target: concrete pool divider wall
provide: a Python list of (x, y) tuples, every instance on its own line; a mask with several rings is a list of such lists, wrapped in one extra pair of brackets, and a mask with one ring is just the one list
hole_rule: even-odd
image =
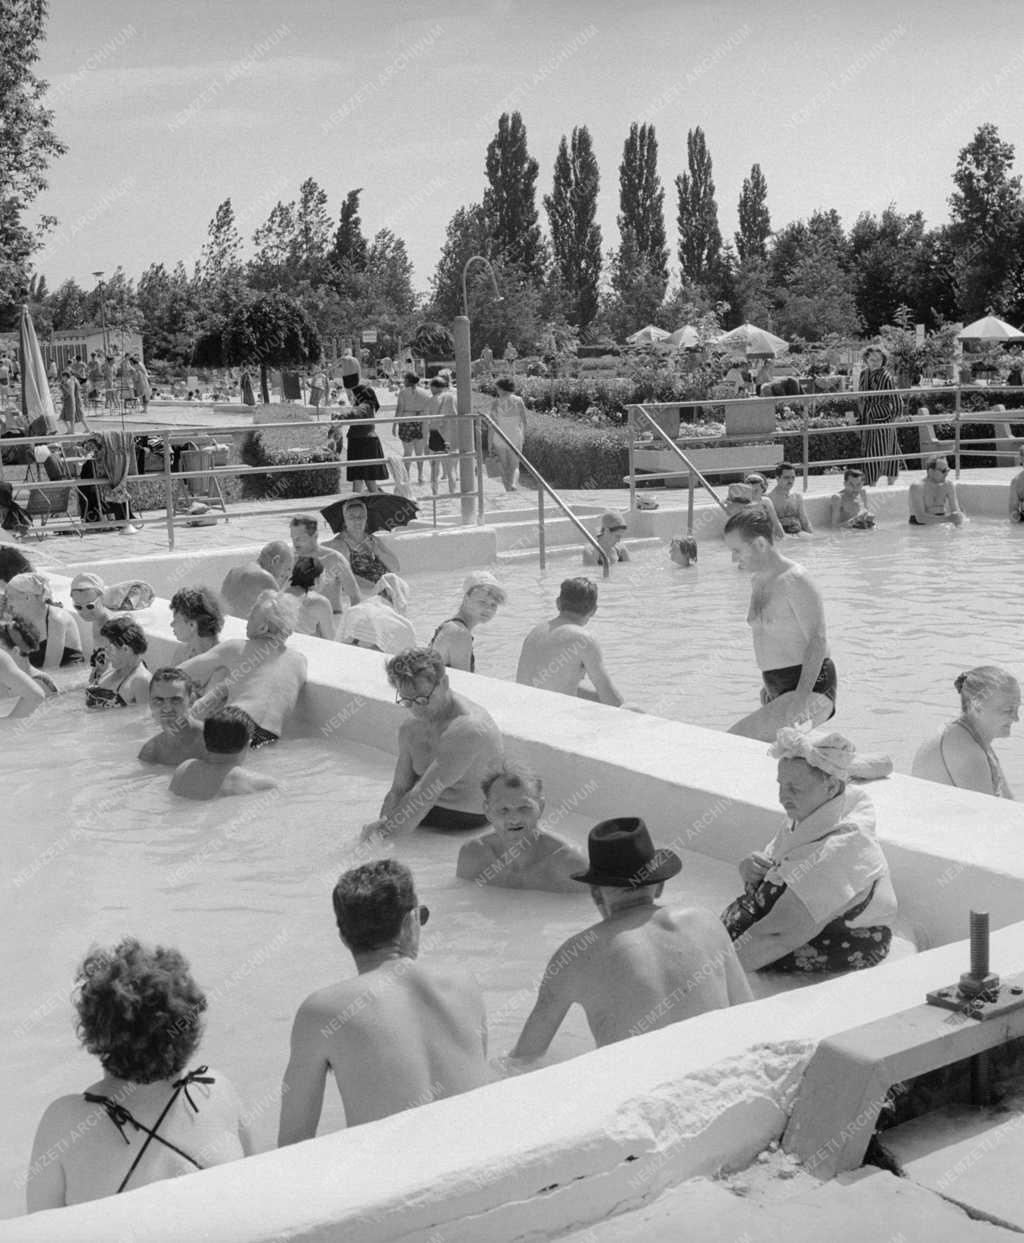
[[(784, 1130), (804, 1068), (818, 1043), (859, 1024), (898, 1013), (959, 974), (968, 956), (963, 942), (735, 1009), (716, 1012), (368, 1126), (68, 1210), (0, 1223), (0, 1240), (95, 1240), (139, 1237), (158, 1243), (194, 1238), (262, 1243), (283, 1238), (314, 1241), (476, 1243), (554, 1234), (642, 1204), (677, 1182), (727, 1166), (741, 1166)], [(682, 834), (680, 845), (733, 861), (764, 842), (778, 824), (772, 764), (762, 744), (456, 672), (452, 682), (492, 710), (513, 751), (542, 771), (554, 803), (596, 779), (598, 787), (585, 809), (595, 819), (624, 810), (644, 815), (662, 845)], [(994, 927), (1007, 924), (1024, 910), (1024, 863), (1018, 863), (1024, 809), (905, 777), (871, 786), (900, 896), (918, 912), (933, 943), (962, 936), (964, 903), (988, 897)], [(400, 713), (383, 673), (383, 656), (297, 637), (292, 641), (309, 655), (311, 683), (304, 702), (306, 725), (315, 733), (337, 717), (328, 737), (393, 749)], [(992, 968), (1006, 975), (1024, 965), (1024, 924), (993, 935)], [(173, 651), (168, 619), (150, 627), (155, 662)], [(227, 638), (241, 633), (242, 622), (228, 621)]]

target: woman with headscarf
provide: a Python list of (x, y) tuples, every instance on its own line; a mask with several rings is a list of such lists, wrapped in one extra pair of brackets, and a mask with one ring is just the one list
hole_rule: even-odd
[(43, 574), (35, 572), (17, 574), (7, 583), (5, 609), (9, 615), (30, 625), (41, 637), (40, 645), (29, 657), (30, 664), (35, 668), (48, 670), (71, 665), (84, 663), (81, 638), (74, 616), (61, 605), (51, 600), (49, 583)]
[(340, 642), (394, 655), (408, 648), (418, 646), (417, 634), (406, 616), (409, 594), (408, 584), (396, 574), (388, 572), (378, 580), (372, 596), (346, 611), (339, 637)]
[[(896, 393), (897, 384), (889, 368), (886, 353), (878, 346), (871, 346), (864, 350), (862, 356), (864, 367), (859, 376), (858, 389), (863, 392), (874, 391), (875, 395), (859, 399), (857, 416), (859, 424), (867, 429), (862, 434), (865, 480), (865, 485), (872, 486), (884, 473), (890, 485), (895, 483), (899, 472), (900, 452), (895, 424), (903, 412), (904, 406), (903, 398)], [(891, 396), (884, 390), (893, 390)]]
[(779, 799), (789, 819), (764, 849), (745, 858), (738, 868), (746, 890), (721, 915), (745, 969), (816, 973), (853, 971), (876, 965), (888, 955), (897, 905), (886, 860), (875, 834), (875, 809), (865, 791), (847, 786), (856, 766), (854, 745), (839, 733), (785, 727), (767, 753), (778, 760)]
[(388, 469), (385, 463), (383, 449), (376, 431), (376, 425), (367, 421), (376, 417), (380, 407), (379, 402), (372, 387), (366, 384), (357, 384), (351, 389), (352, 408), (347, 438), (347, 457), (349, 461), (359, 461), (367, 459), (379, 459), (379, 463), (371, 462), (366, 465), (347, 467), (347, 480), (354, 484), (354, 491), (359, 492), (364, 481), (369, 492), (379, 492), (378, 481), (388, 477)]
[(960, 697), (961, 712), (958, 718), (946, 725), (940, 733), (923, 744), (914, 757), (911, 775), (930, 781), (1008, 799), (1014, 798), (992, 746), (993, 739), (1008, 737), (1014, 724), (1019, 720), (1021, 693), (1019, 683), (1010, 673), (996, 666), (981, 666), (962, 673), (955, 679), (954, 686)]

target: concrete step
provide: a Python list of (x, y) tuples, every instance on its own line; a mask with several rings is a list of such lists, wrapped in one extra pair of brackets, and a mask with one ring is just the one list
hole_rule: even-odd
[[(567, 542), (552, 542), (550, 535), (546, 547), (548, 559), (561, 561), (580, 560), (585, 546), (580, 539), (578, 532), (573, 532), (575, 539)], [(499, 542), (498, 562), (508, 564), (536, 561), (538, 556), (538, 548), (536, 542), (527, 547), (516, 547), (503, 551)], [(648, 537), (628, 540), (629, 549), (634, 552), (643, 548), (663, 546), (664, 541), (658, 538)]]

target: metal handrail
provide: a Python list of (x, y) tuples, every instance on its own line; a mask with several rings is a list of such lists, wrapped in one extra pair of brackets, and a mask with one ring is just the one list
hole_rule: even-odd
[(497, 433), (513, 451), (522, 466), (526, 467), (538, 484), (539, 559), (541, 568), (546, 568), (546, 552), (543, 501), (544, 493), (548, 494), (594, 550), (604, 578), (609, 578), (611, 570), (610, 560), (597, 539), (583, 524), (553, 487), (548, 483), (520, 449), (488, 414), (476, 413), (472, 416), (490, 428), (492, 433)]
[[(663, 438), (672, 451), (683, 461), (687, 468), (689, 483), (687, 526), (687, 534), (693, 534), (694, 490), (693, 481), (695, 477), (708, 492), (717, 505), (725, 512), (726, 507), (703, 474), (690, 460), (685, 453), (654, 420), (641, 403), (636, 408), (636, 413), (643, 416), (654, 431)], [(631, 433), (630, 440), (630, 487), (631, 509), (636, 510), (636, 477), (633, 462), (633, 456), (635, 440)]]

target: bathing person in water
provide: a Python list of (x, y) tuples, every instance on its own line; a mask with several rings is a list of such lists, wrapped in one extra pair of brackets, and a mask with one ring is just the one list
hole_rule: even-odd
[(488, 571), (474, 571), (463, 582), (463, 600), (454, 616), (440, 624), (435, 631), (430, 644), (441, 655), (446, 666), (475, 673), (475, 658), (472, 632), (477, 625), (485, 624), (493, 619), (499, 606), (506, 604), (506, 593), (494, 575)]
[[(1024, 521), (1024, 468), (1011, 481), (1008, 494), (1009, 508), (1009, 517), (1011, 522), (1019, 522)], [(1018, 451), (1018, 464), (1024, 467), (1024, 447)]]
[(0, 698), (15, 698), (14, 706), (0, 720), (26, 717), (32, 714), (45, 698), (46, 691), (43, 685), (24, 668), (29, 654), (38, 644), (38, 635), (25, 624), (13, 619), (0, 622)]
[(85, 692), (85, 703), (88, 708), (99, 709), (134, 706), (147, 703), (150, 673), (143, 659), (149, 645), (142, 628), (128, 616), (117, 616), (103, 624), (99, 631), (101, 645), (96, 649), (91, 677)]
[(598, 1048), (712, 1010), (752, 1000), (751, 991), (726, 932), (713, 913), (701, 908), (670, 908), (659, 904), (664, 882), (679, 873), (683, 863), (673, 851), (655, 848), (642, 819), (620, 818), (601, 822), (589, 833), (589, 867), (574, 879), (588, 886), (601, 917), (600, 921), (566, 941), (551, 958), (540, 984), (537, 1001), (510, 1056), (514, 1059), (533, 1059), (544, 1055), (571, 1005), (577, 1002), (584, 1010)]
[(396, 691), (396, 700), (411, 713), (399, 728), (397, 761), (392, 785), (384, 800), (379, 819), (363, 827), (363, 838), (395, 836), (421, 826), (448, 829), (477, 829), (489, 823), (483, 812), (482, 779), (503, 764), (503, 739), (493, 719), (480, 705), (452, 691), (442, 658), (433, 648), (411, 648), (391, 658), (386, 665), (387, 678)]
[(612, 563), (630, 561), (630, 555), (627, 549), (621, 546), (621, 541), (628, 527), (622, 515), (615, 511), (607, 511), (600, 516), (597, 541), (603, 551), (599, 556), (590, 544), (585, 545), (583, 552), (583, 565), (603, 565), (606, 558)]
[(295, 558), (313, 557), (320, 561), (324, 569), (318, 584), (319, 590), (329, 602), (333, 613), (339, 616), (349, 604), (358, 604), (361, 599), (361, 592), (347, 560), (341, 553), (332, 548), (321, 545), (318, 538), (319, 522), (315, 516), (300, 516), (292, 519), (289, 527)]
[(172, 632), (181, 645), (175, 655), (175, 664), (209, 650), (219, 642), (224, 620), (223, 612), (219, 601), (210, 589), (201, 586), (197, 588), (181, 588), (171, 597), (170, 604), (172, 615)]
[(953, 683), (960, 696), (961, 711), (958, 718), (945, 726), (940, 733), (923, 744), (914, 757), (912, 775), (926, 780), (1008, 799), (1014, 798), (992, 746), (994, 739), (1007, 737), (1018, 720), (1022, 694), (1017, 680), (1005, 670), (992, 666), (982, 666), (960, 674)]
[(817, 726), (834, 715), (837, 690), (836, 669), (829, 655), (822, 596), (802, 566), (781, 555), (774, 546), (770, 521), (762, 511), (737, 513), (725, 524), (725, 538), (741, 569), (753, 574), (748, 621), (752, 631), (755, 657), (763, 676), (762, 707), (733, 725), (729, 732), (770, 742), (782, 726), (809, 718)]
[(682, 568), (689, 568), (691, 564), (695, 564), (698, 558), (698, 549), (696, 540), (689, 536), (672, 538), (669, 548), (669, 556), (671, 561)]
[(847, 467), (844, 472), (844, 485), (841, 491), (833, 495), (830, 504), (830, 518), (832, 527), (851, 529), (872, 529), (875, 525), (875, 519), (869, 510), (864, 492), (864, 471), (856, 467)]
[[(596, 639), (584, 629), (597, 610), (598, 587), (591, 579), (580, 577), (562, 581), (556, 605), (558, 612), (553, 619), (540, 623), (531, 630), (524, 641), (515, 678), (518, 683), (621, 707), (624, 701), (607, 672), (601, 648)], [(581, 687), (584, 675), (589, 677), (594, 689)]]
[(245, 640), (235, 639), (224, 640), (209, 651), (182, 663), (181, 669), (201, 685), (208, 685), (219, 694), (221, 707), (226, 703), (243, 711), (252, 719), (254, 727), (252, 745), (254, 749), (278, 740), (287, 718), (294, 709), (307, 677), (307, 662), (304, 655), (287, 647), (287, 640), (294, 631), (298, 608), (295, 598), (281, 592), (266, 590), (257, 599), (248, 620)]
[(482, 784), (485, 811), (491, 826), (491, 831), (464, 844), (459, 853), (456, 871), (457, 877), (500, 887), (578, 893), (578, 884), (572, 877), (586, 868), (586, 859), (576, 847), (544, 829), (542, 819), (545, 805), (541, 779), (519, 766), (506, 763), (503, 768), (489, 775)]
[(748, 856), (738, 867), (745, 891), (721, 916), (746, 971), (841, 972), (870, 968), (888, 956), (897, 907), (887, 862), (875, 835), (875, 810), (864, 790), (846, 787), (856, 750), (844, 736), (822, 730), (807, 731), (785, 727), (768, 753), (778, 760), (779, 799), (789, 819), (764, 850)]
[(278, 1143), (280, 1147), (314, 1137), (320, 1117), (327, 1074), (332, 1071), (350, 1128), (478, 1087), (488, 1081), (485, 1008), (480, 988), (471, 975), (458, 969), (430, 966), (419, 960), (422, 932), (430, 911), (420, 903), (410, 870), (395, 859), (382, 859), (351, 869), (340, 877), (331, 895), (340, 938), (352, 954), (359, 975), (313, 992), (300, 1006), (292, 1030), (290, 1058), (283, 1078)]
[(177, 766), (187, 760), (205, 755), (202, 723), (190, 714), (198, 695), (198, 688), (189, 676), (178, 667), (162, 667), (153, 672), (149, 685), (149, 709), (162, 732), (145, 742), (138, 755), (141, 762)]
[(961, 526), (966, 518), (960, 509), (954, 482), (947, 481), (950, 469), (946, 457), (932, 456), (925, 460), (925, 478), (910, 485), (908, 492), (910, 511), (909, 524), (913, 526), (926, 526), (946, 523)]
[(236, 708), (226, 707), (206, 718), (203, 727), (204, 754), (200, 757), (187, 759), (178, 766), (170, 781), (170, 793), (197, 800), (207, 800), (220, 796), (240, 795), (276, 788), (278, 783), (271, 778), (239, 767), (248, 753), (253, 736), (253, 722), (246, 713)]
[(84, 1093), (60, 1096), (45, 1110), (35, 1136), (27, 1184), (28, 1213), (90, 1201), (249, 1156), (252, 1146), (239, 1097), (221, 1072), (200, 1065), (186, 1071), (200, 1045), (207, 999), (190, 974), (188, 962), (172, 947), (147, 948), (129, 937), (110, 949), (93, 949), (78, 969), (76, 983), (77, 1032), (85, 1049), (99, 1059), (104, 1075)]
[(256, 561), (232, 568), (226, 575), (220, 590), (220, 594), (228, 615), (247, 620), (259, 595), (266, 590), (276, 591), (282, 589), (288, 584), (294, 560), (292, 549), (284, 541), (272, 541), (262, 548)]
[(773, 507), (779, 523), (786, 534), (813, 533), (813, 528), (806, 514), (803, 497), (793, 491), (796, 480), (796, 467), (791, 463), (784, 461), (778, 464), (776, 472), (776, 484), (766, 499)]
[(298, 600), (298, 618), (296, 628), (297, 633), (333, 640), (335, 636), (336, 622), (331, 605), (327, 598), (316, 590), (323, 575), (323, 566), (319, 558), (300, 556), (295, 560), (287, 592)]

